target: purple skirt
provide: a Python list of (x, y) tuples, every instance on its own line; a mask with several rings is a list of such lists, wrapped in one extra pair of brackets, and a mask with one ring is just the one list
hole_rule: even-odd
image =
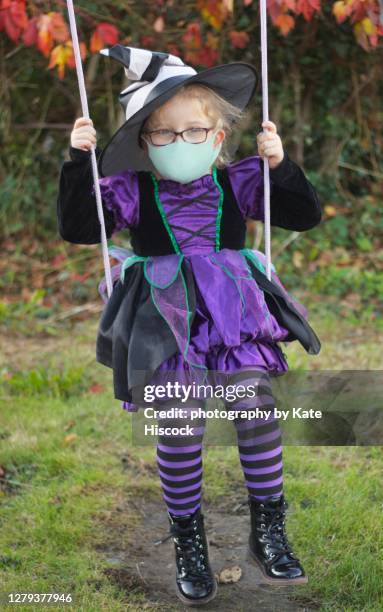
[[(126, 268), (131, 264), (142, 263), (145, 280), (150, 286), (150, 297), (158, 313), (166, 323), (177, 342), (178, 350), (162, 361), (146, 384), (165, 384), (169, 377), (169, 373), (178, 373), (176, 379), (187, 384), (195, 381), (196, 368), (226, 374), (252, 369), (265, 371), (274, 376), (282, 374), (288, 370), (286, 357), (278, 343), (289, 337), (289, 331), (269, 309), (264, 293), (255, 280), (243, 252), (226, 249), (206, 255), (170, 255), (147, 258), (141, 258), (124, 249), (117, 249), (112, 255), (125, 262), (113, 269), (114, 278), (119, 274), (122, 280)], [(272, 280), (282, 291), (285, 297), (303, 317), (307, 318), (307, 310), (285, 290), (273, 266)], [(190, 298), (181, 268), (187, 270), (189, 278), (193, 278), (194, 307), (192, 320), (190, 324)], [(259, 270), (264, 270), (265, 257), (260, 251), (250, 251)], [(139, 404), (125, 400), (122, 407), (129, 412), (137, 412)], [(105, 286), (99, 286), (105, 300)]]

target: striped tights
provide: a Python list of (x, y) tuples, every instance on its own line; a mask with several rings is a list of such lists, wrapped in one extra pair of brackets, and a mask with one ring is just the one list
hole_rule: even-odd
[[(191, 421), (187, 418), (180, 419), (158, 419), (158, 426), (163, 427), (183, 427), (189, 424), (193, 429), (193, 435), (179, 436), (158, 436), (157, 449), (157, 462), (164, 501), (168, 511), (173, 515), (182, 516), (193, 512), (201, 506), (201, 491), (203, 474), (202, 457), (202, 444), (206, 423), (204, 418)], [(269, 419), (253, 418), (244, 418), (239, 415), (233, 421), (236, 431), (239, 456), (246, 486), (250, 497), (263, 500), (273, 495), (280, 495), (283, 489), (281, 432), (278, 421), (271, 415)], [(266, 372), (242, 372), (228, 377), (231, 389), (258, 383), (256, 397), (246, 397), (225, 403), (227, 410), (272, 410), (275, 406), (269, 378)], [(169, 401), (161, 409), (180, 406), (182, 404)], [(194, 406), (204, 406), (204, 402), (200, 400), (193, 400)]]

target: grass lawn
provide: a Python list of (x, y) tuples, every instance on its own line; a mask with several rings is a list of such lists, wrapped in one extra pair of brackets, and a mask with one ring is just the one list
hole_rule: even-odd
[[(131, 438), (131, 417), (113, 397), (111, 371), (94, 361), (94, 345), (97, 317), (63, 330), (54, 338), (4, 336), (1, 367), (2, 376), (0, 435), (0, 591), (39, 593), (73, 593), (75, 610), (179, 610), (178, 604), (155, 604), (135, 582), (124, 585), (113, 579), (103, 552), (106, 544), (121, 548), (128, 554), (134, 539), (134, 527), (139, 521), (134, 508), (146, 499), (158, 505), (158, 514), (165, 512), (155, 465), (155, 447), (134, 447)], [(309, 576), (308, 586), (296, 588), (290, 598), (298, 609), (377, 611), (383, 610), (383, 500), (382, 477), (383, 460), (381, 447), (307, 447), (285, 446), (284, 451), (285, 492), (289, 505), (287, 524), (289, 537)], [(291, 368), (350, 369), (380, 369), (382, 340), (370, 331), (353, 328), (349, 323), (327, 315), (311, 322), (322, 341), (321, 355), (311, 357), (296, 343), (286, 348)], [(207, 447), (205, 453), (204, 501), (213, 508), (246, 498), (236, 447)], [(35, 606), (19, 606), (32, 611)]]

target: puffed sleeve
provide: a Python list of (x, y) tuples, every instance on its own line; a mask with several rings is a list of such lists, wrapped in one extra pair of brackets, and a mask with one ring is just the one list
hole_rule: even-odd
[[(115, 231), (120, 231), (123, 229), (136, 226), (138, 222), (139, 210), (139, 190), (137, 173), (133, 170), (127, 169), (121, 173), (114, 175), (100, 178), (99, 181), (102, 199), (107, 209), (113, 213), (115, 225)], [(93, 185), (91, 194), (95, 196), (95, 189)]]
[[(244, 217), (249, 217), (258, 220), (262, 220), (263, 208), (263, 198), (264, 194), (263, 177), (261, 163), (261, 157), (256, 155), (248, 157), (230, 164), (227, 168), (231, 184), (239, 207)], [(272, 191), (272, 185), (270, 180), (270, 195)]]
[[(321, 204), (316, 191), (298, 164), (292, 161), (285, 149), (283, 160), (273, 169), (269, 169), (270, 185), (270, 219), (271, 225), (295, 231), (304, 231), (310, 229), (320, 223), (322, 216)], [(252, 219), (262, 221), (264, 220), (264, 195), (263, 160), (261, 156), (255, 155), (227, 165), (230, 182), (239, 207), (243, 215)]]

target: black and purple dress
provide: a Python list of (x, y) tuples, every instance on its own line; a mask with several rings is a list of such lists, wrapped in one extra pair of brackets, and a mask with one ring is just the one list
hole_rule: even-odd
[[(124, 401), (123, 407), (129, 411), (137, 411), (140, 405), (134, 401), (134, 390), (177, 371), (184, 381), (195, 380), (196, 373), (217, 372), (225, 375), (245, 370), (263, 370), (274, 376), (288, 371), (286, 357), (278, 343), (298, 340), (310, 354), (317, 354), (321, 344), (307, 321), (307, 310), (285, 290), (273, 266), (271, 282), (265, 274), (265, 256), (259, 251), (245, 248), (246, 218), (263, 221), (263, 159), (256, 155), (232, 163), (186, 184), (166, 179), (158, 180), (149, 172), (128, 170), (116, 175), (99, 178), (108, 239), (116, 232), (129, 228), (131, 236), (132, 251), (112, 247), (110, 251), (120, 262), (113, 270), (113, 293), (107, 301), (104, 287), (102, 292), (106, 305), (100, 321), (97, 339), (96, 360), (113, 369), (115, 397)], [(89, 153), (70, 147), (71, 161), (65, 162), (61, 171), (58, 204), (58, 220), (61, 237), (72, 242), (87, 244), (101, 242)], [(304, 232), (321, 221), (321, 206), (315, 190), (302, 171), (286, 154), (277, 168), (270, 170), (271, 225)]]

